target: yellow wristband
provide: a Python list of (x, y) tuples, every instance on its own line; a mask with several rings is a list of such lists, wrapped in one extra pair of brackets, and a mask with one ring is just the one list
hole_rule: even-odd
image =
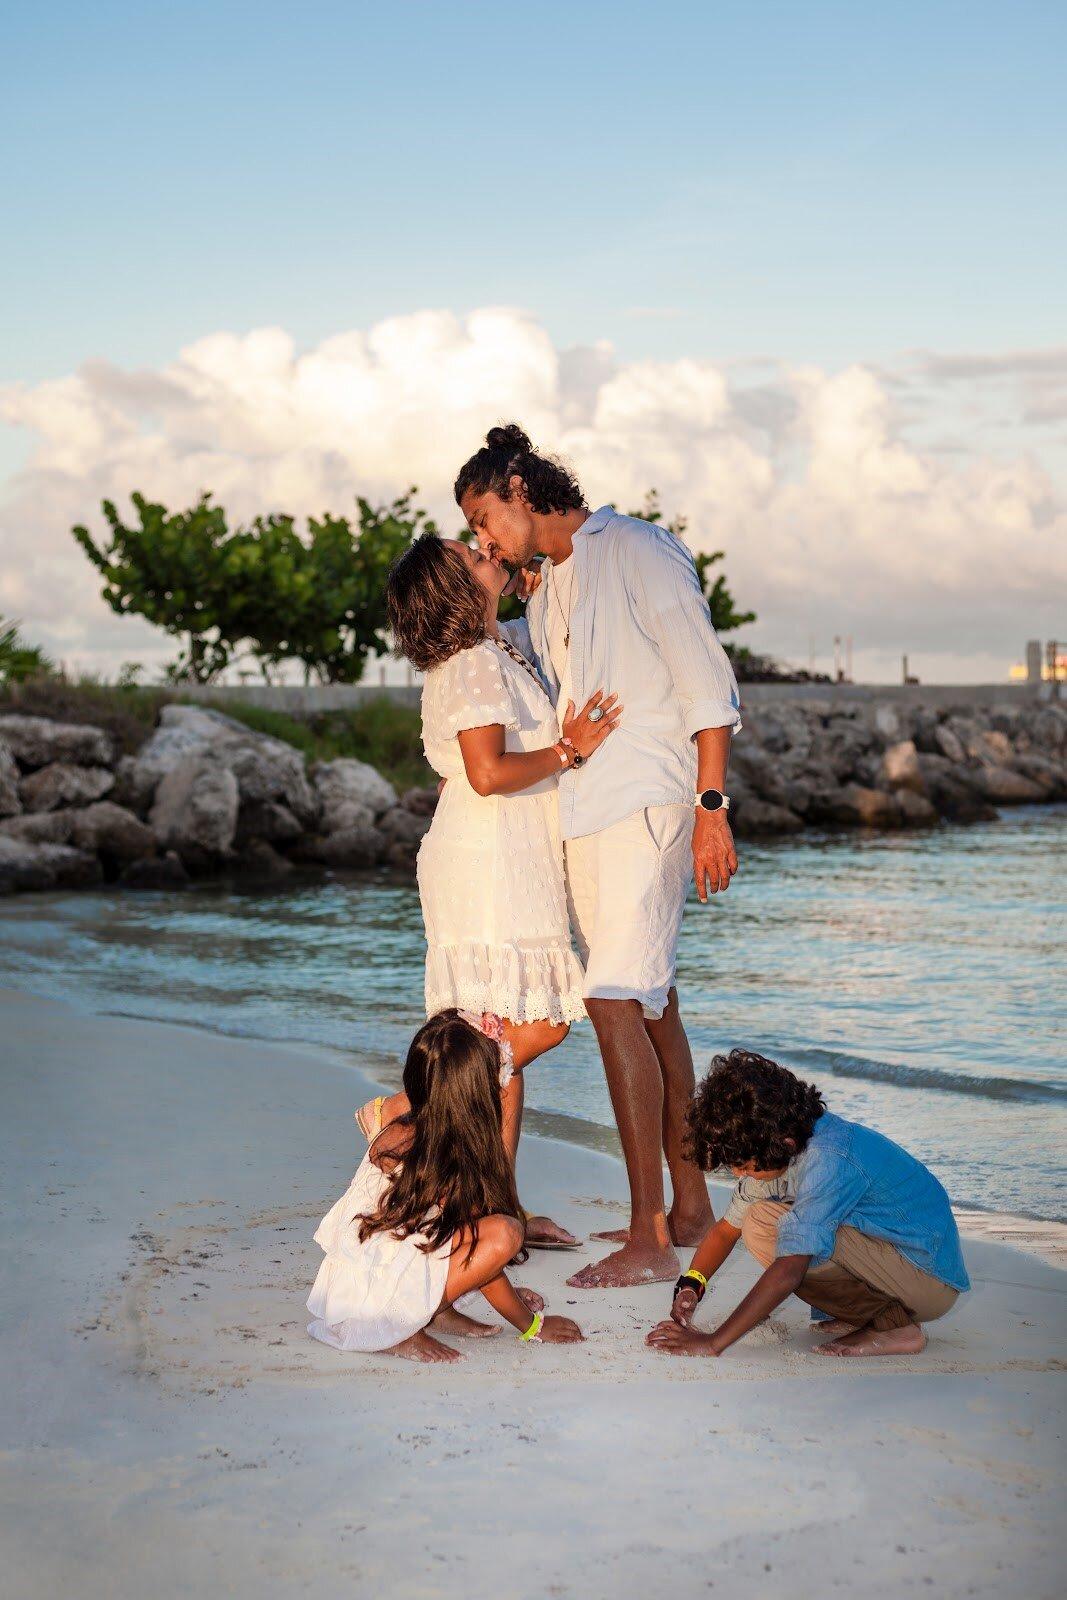
[(695, 1269), (689, 1268), (682, 1276), (692, 1278), (698, 1281), (703, 1288), (707, 1289), (708, 1280), (702, 1273)]
[(530, 1342), (538, 1339), (544, 1319), (544, 1312), (537, 1312), (533, 1314), (533, 1319), (528, 1329), (520, 1335), (520, 1342)]

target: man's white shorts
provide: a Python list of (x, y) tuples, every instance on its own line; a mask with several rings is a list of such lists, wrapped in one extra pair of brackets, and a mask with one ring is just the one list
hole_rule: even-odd
[(692, 804), (649, 805), (599, 832), (565, 841), (568, 900), (572, 928), (586, 971), (585, 998), (637, 999), (649, 1019), (661, 1018), (675, 979), (678, 941), (687, 891), (693, 875), (692, 843), (695, 815)]

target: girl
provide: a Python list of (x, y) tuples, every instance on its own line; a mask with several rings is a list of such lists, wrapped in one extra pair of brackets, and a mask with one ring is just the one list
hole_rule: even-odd
[(513, 1167), (502, 1138), (502, 1093), (511, 1074), (505, 1051), (472, 1020), (449, 1008), (430, 1018), (412, 1040), (404, 1070), (404, 1090), (410, 1109), (380, 1128), (345, 1195), (329, 1210), (314, 1236), (325, 1255), (307, 1303), (313, 1318), (307, 1332), (337, 1349), (385, 1352), (423, 1362), (457, 1360), (460, 1354), (427, 1331), (483, 1336), (497, 1330), (453, 1310), (456, 1299), (477, 1289), (523, 1341), (570, 1343), (582, 1339), (580, 1328), (567, 1317), (544, 1315), (539, 1296), (513, 1288), (503, 1269), (523, 1246), (524, 1221), (515, 1188)]
[[(562, 771), (592, 758), (616, 725), (621, 711), (612, 697), (594, 694), (579, 715), (569, 706), (562, 725), (535, 667), (525, 623), (498, 624), (497, 605), (510, 580), (506, 567), (457, 541), (425, 533), (397, 560), (389, 574), (387, 605), (396, 646), (426, 675), (422, 698), (423, 743), (428, 761), (446, 782), (430, 829), (419, 850), (417, 875), (427, 940), (425, 999), (427, 1015), (449, 1006), (503, 1017), (516, 1068), (505, 1098), (505, 1143), (514, 1160), (520, 1131), (523, 1096), (522, 1068), (565, 1038), (571, 1021), (584, 1016), (584, 972), (571, 947), (556, 782)], [(524, 1242), (535, 1247), (574, 1248), (578, 1241), (547, 1218), (530, 1217)], [(403, 1111), (402, 1101), (394, 1100), (388, 1111)]]

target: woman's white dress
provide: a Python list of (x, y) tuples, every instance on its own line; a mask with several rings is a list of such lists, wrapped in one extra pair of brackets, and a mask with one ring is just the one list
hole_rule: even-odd
[(360, 1165), (348, 1189), (324, 1217), (313, 1237), (325, 1253), (306, 1305), (313, 1318), (306, 1331), (317, 1339), (342, 1351), (379, 1351), (391, 1348), (425, 1327), (441, 1306), (445, 1292), (450, 1254), (450, 1242), (429, 1254), (418, 1248), (425, 1239), (420, 1233), (401, 1240), (386, 1232), (373, 1233), (365, 1242), (360, 1242), (358, 1215), (376, 1213), (389, 1180), (367, 1155)]
[[(570, 1022), (585, 1016), (583, 969), (571, 946), (555, 776), (507, 796), (480, 796), (468, 783), (457, 735), (461, 730), (502, 723), (507, 751), (541, 750), (560, 738), (556, 712), (540, 682), (488, 638), (427, 673), (422, 694), (422, 739), (428, 762), (447, 782), (418, 856), (417, 873), (427, 940), (425, 995), (427, 1016), (450, 1005), (479, 1013), (489, 1011), (517, 1023), (539, 1019)], [(511, 641), (529, 650), (525, 623), (508, 628)]]

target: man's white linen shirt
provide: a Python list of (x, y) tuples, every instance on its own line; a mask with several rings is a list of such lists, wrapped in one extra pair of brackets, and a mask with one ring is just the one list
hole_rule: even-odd
[[(646, 806), (695, 801), (697, 776), (696, 733), (710, 727), (740, 728), (740, 699), (734, 672), (714, 630), (691, 553), (681, 539), (661, 527), (619, 514), (607, 505), (592, 513), (573, 536), (569, 657), (570, 695), (578, 711), (596, 690), (617, 694), (624, 711), (619, 726), (581, 769), (560, 773), (559, 800), (562, 837), (573, 838), (595, 833)], [(528, 604), (526, 616), (537, 661), (555, 704), (561, 689), (549, 646), (547, 612), (552, 599), (547, 573)]]

